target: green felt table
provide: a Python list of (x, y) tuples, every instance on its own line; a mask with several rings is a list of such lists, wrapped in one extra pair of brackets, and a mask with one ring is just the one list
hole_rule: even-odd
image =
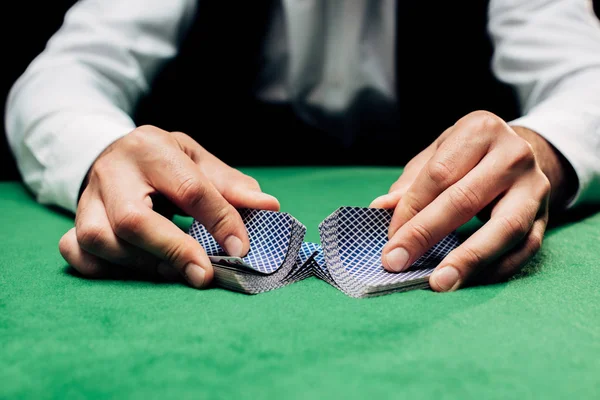
[[(58, 238), (73, 225), (73, 218), (37, 204), (20, 184), (0, 182), (0, 398), (397, 398), (586, 398), (600, 398), (600, 214), (589, 213), (563, 222), (548, 231), (543, 249), (527, 266), (527, 273), (506, 283), (470, 288), (447, 294), (419, 290), (368, 299), (354, 299), (315, 278), (255, 296), (214, 289), (200, 291), (175, 283), (86, 280), (70, 272), (57, 249)], [(340, 205), (367, 206), (373, 198), (385, 192), (401, 171), (396, 168), (248, 168), (242, 169), (259, 180), (264, 190), (279, 197), (283, 209), (307, 225), (307, 240), (318, 241), (317, 224)]]

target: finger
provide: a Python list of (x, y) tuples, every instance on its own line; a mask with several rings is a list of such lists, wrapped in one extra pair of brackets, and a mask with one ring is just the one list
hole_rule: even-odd
[(502, 155), (497, 152), (492, 152), (487, 155), (478, 166), (469, 172), (466, 176), (449, 188), (414, 217), (401, 226), (383, 249), (382, 256), (383, 265), (390, 271), (401, 271), (407, 268), (430, 248), (460, 226), (467, 222), (488, 204), (509, 187), (515, 178), (510, 169), (501, 163)]
[[(59, 250), (63, 258), (76, 270), (82, 275), (88, 278), (97, 279), (122, 279), (141, 278), (138, 274), (138, 270), (116, 268), (115, 265), (82, 249), (78, 244), (76, 233), (76, 229), (72, 228), (63, 236), (59, 242)], [(159, 274), (166, 280), (171, 281), (179, 281), (182, 276), (169, 266), (169, 270), (158, 270)], [(147, 278), (149, 274), (144, 274), (143, 278)]]
[(61, 239), (59, 242), (59, 250), (62, 257), (75, 269), (84, 276), (92, 278), (100, 278), (108, 276), (111, 271), (111, 269), (107, 262), (81, 249), (78, 243), (76, 235), (75, 228), (71, 228)]
[[(540, 183), (530, 185), (528, 190), (533, 193), (533, 197), (543, 197), (542, 205), (539, 209), (536, 218), (531, 229), (524, 239), (503, 255), (492, 265), (488, 268), (484, 268), (473, 280), (477, 283), (492, 283), (506, 280), (519, 271), (523, 264), (541, 248), (544, 235), (548, 223), (549, 213), (549, 198), (550, 186), (548, 181), (545, 176), (536, 180)], [(495, 216), (505, 215), (511, 212), (511, 207), (516, 206), (505, 199), (500, 199), (495, 207), (492, 208), (490, 217)], [(528, 186), (527, 180), (521, 187)], [(538, 190), (534, 190), (537, 186)]]
[(436, 152), (421, 169), (411, 185), (397, 204), (390, 224), (389, 237), (393, 237), (397, 230), (432, 202), (443, 192), (462, 178), (482, 160), (489, 150), (490, 146), (489, 134), (473, 135), (474, 127), (472, 123), (459, 121), (453, 129), (453, 134), (448, 136), (440, 145)]
[(123, 266), (132, 267), (140, 271), (148, 273), (152, 275), (156, 274), (156, 267), (160, 260), (154, 256), (136, 247), (117, 237), (113, 231), (105, 210), (104, 205), (100, 199), (91, 195), (84, 194), (79, 203), (75, 222), (77, 242), (81, 248), (85, 251), (111, 263)]
[(212, 178), (211, 182), (219, 192), (233, 207), (240, 208), (250, 208), (277, 211), (280, 209), (279, 201), (274, 197), (262, 191), (258, 182), (253, 178), (245, 174), (240, 171), (230, 167), (205, 149), (189, 136), (181, 132), (173, 132), (171, 133), (182, 146), (190, 157), (201, 169), (204, 175)]
[(412, 180), (407, 176), (403, 178), (404, 172), (401, 176), (402, 182), (395, 187), (397, 188), (384, 195), (382, 195), (374, 199), (369, 206), (370, 208), (374, 208), (391, 209), (395, 208), (402, 196), (406, 191), (410, 185)]
[(435, 152), (438, 145), (434, 142), (408, 162), (399, 178), (390, 188), (388, 194), (383, 195), (373, 200), (369, 207), (376, 208), (392, 209), (397, 205), (401, 197), (414, 181), (419, 172), (422, 168)]
[(203, 224), (206, 228), (229, 255), (241, 257), (249, 251), (249, 241), (245, 227), (239, 214), (231, 204), (221, 195), (190, 157), (176, 155), (171, 157), (165, 157), (165, 164), (158, 168), (154, 164), (146, 170), (150, 185), (187, 213)]
[(529, 259), (535, 255), (540, 249), (543, 243), (543, 239), (547, 224), (547, 218), (540, 218), (534, 222), (531, 230), (523, 240), (509, 252), (501, 257), (493, 264), (492, 268), (486, 268), (476, 277), (474, 283), (481, 284), (488, 284), (500, 282), (507, 280), (519, 272)]
[(78, 207), (76, 219), (76, 235), (78, 244), (84, 252), (94, 255), (110, 263), (130, 268), (149, 277), (156, 278), (156, 274), (169, 281), (179, 280), (180, 274), (171, 267), (163, 263), (156, 257), (136, 247), (117, 237), (113, 232), (104, 207), (100, 199), (87, 196), (82, 196)]
[(213, 269), (210, 261), (201, 245), (189, 235), (184, 232), (169, 220), (155, 212), (140, 200), (132, 200), (125, 198), (124, 202), (113, 198), (105, 202), (108, 217), (113, 230), (118, 237), (139, 248), (159, 258), (175, 268), (193, 287), (200, 288), (207, 286), (213, 278)]
[(248, 208), (275, 211), (280, 211), (280, 203), (276, 198), (266, 193), (262, 192), (258, 182), (253, 178), (238, 171), (232, 170), (231, 175), (227, 181), (229, 183), (219, 190), (225, 199), (235, 208)]
[(448, 291), (455, 290), (465, 284), (481, 270), (487, 266), (491, 265), (512, 249), (529, 234), (538, 215), (543, 208), (544, 200), (535, 195), (529, 185), (524, 184), (507, 192), (498, 205), (490, 220), (445, 258), (430, 277), (430, 286), (437, 291)]

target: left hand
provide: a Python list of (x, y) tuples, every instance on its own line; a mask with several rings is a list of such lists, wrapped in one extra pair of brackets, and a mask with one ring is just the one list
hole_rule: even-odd
[(558, 198), (558, 187), (566, 185), (564, 161), (551, 145), (534, 132), (523, 128), (512, 128), (496, 115), (483, 111), (478, 111), (465, 116), (439, 136), (432, 144), (409, 162), (400, 178), (392, 186), (389, 193), (374, 200), (370, 207), (395, 208), (389, 231), (389, 241), (382, 251), (382, 262), (386, 270), (398, 272), (407, 268), (428, 250), (447, 235), (483, 211), (489, 211), (489, 220), (439, 264), (429, 280), (432, 289), (438, 291), (452, 291), (473, 281), (493, 282), (505, 279), (515, 274), (527, 260), (540, 249), (548, 220), (550, 201)]

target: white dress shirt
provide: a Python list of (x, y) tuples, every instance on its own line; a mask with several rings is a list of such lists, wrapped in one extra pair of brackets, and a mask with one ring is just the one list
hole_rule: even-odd
[[(197, 0), (80, 0), (69, 10), (61, 27), (13, 86), (7, 102), (6, 128), (10, 144), (25, 182), (36, 195), (40, 203), (57, 205), (75, 212), (80, 185), (96, 157), (110, 144), (135, 128), (132, 114), (137, 102), (149, 89), (149, 83), (165, 63), (177, 55), (180, 36), (191, 24)], [(530, 128), (543, 136), (559, 150), (573, 166), (579, 179), (579, 189), (569, 205), (600, 201), (600, 25), (587, 0), (491, 0), (489, 8), (489, 28), (495, 47), (492, 68), (497, 77), (517, 89), (522, 106), (522, 117), (509, 123)], [(393, 104), (396, 98), (394, 57), (395, 39), (395, 0), (281, 0), (271, 22), (265, 53), (271, 73), (262, 74), (257, 97), (266, 101), (290, 102), (301, 117), (311, 124), (342, 129), (350, 127), (347, 110), (358, 100), (356, 93), (365, 88), (375, 89), (384, 103)]]

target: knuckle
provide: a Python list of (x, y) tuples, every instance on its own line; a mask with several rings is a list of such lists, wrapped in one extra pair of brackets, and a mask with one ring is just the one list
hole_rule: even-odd
[(92, 166), (90, 173), (90, 180), (93, 180), (93, 178), (101, 178), (105, 173), (111, 169), (112, 161), (110, 156), (102, 155), (96, 159)]
[(408, 215), (409, 219), (417, 215), (423, 208), (420, 203), (416, 196), (412, 192), (408, 191), (402, 197), (400, 201), (403, 206), (404, 204), (404, 210)]
[(428, 163), (426, 171), (429, 178), (438, 188), (446, 188), (451, 181), (452, 177), (452, 170), (444, 161), (439, 160)]
[(163, 131), (156, 127), (155, 126), (146, 124), (147, 125), (142, 125), (133, 130), (129, 135), (133, 137), (140, 137), (145, 138), (157, 136), (163, 136)]
[(512, 145), (512, 149), (510, 155), (511, 162), (511, 166), (515, 167), (530, 168), (535, 166), (535, 157), (533, 148), (531, 144), (525, 140), (517, 137), (514, 141)]
[(191, 176), (186, 177), (188, 178), (183, 179), (176, 190), (175, 195), (185, 204), (186, 204), (192, 208), (194, 208), (201, 204), (206, 197), (207, 193), (206, 187), (198, 182), (197, 179)]
[(153, 135), (153, 131), (144, 126), (139, 127), (128, 134), (123, 140), (124, 145), (131, 148), (137, 148), (144, 147), (147, 143), (148, 139)]
[(411, 233), (411, 237), (412, 241), (418, 243), (421, 249), (427, 249), (431, 247), (434, 243), (433, 236), (430, 230), (426, 227), (421, 224), (416, 223), (408, 221), (409, 230)]
[(540, 198), (546, 198), (550, 193), (552, 188), (551, 185), (550, 181), (546, 175), (540, 170), (538, 173), (538, 179), (539, 183), (538, 185), (540, 192)]
[(483, 255), (476, 249), (472, 247), (466, 246), (462, 249), (462, 261), (461, 259), (462, 264), (472, 267), (483, 265), (485, 259)]
[(185, 267), (188, 263), (188, 258), (190, 258), (188, 255), (189, 250), (198, 244), (192, 238), (187, 238), (183, 240), (174, 240), (167, 245), (164, 253), (164, 257), (166, 261), (176, 268), (181, 269)]
[(129, 149), (138, 151), (141, 149), (158, 145), (162, 146), (169, 137), (165, 132), (151, 125), (143, 125), (130, 132), (124, 139), (124, 145)]
[(115, 175), (118, 175), (122, 173), (115, 165), (115, 158), (111, 151), (107, 153), (104, 153), (95, 160), (90, 169), (88, 186), (93, 187), (108, 187), (114, 184)]
[(88, 223), (80, 223), (80, 225), (76, 231), (77, 242), (79, 243), (80, 247), (87, 250), (98, 249), (103, 248), (106, 242), (106, 228), (98, 224)]
[(233, 222), (232, 213), (236, 211), (231, 206), (227, 206), (218, 209), (215, 214), (212, 215), (211, 224), (207, 228), (213, 235), (219, 237), (223, 235), (221, 233), (231, 231), (232, 226)]
[(450, 203), (459, 215), (470, 218), (479, 211), (481, 202), (479, 196), (469, 187), (465, 185), (455, 185), (448, 193)]
[(483, 110), (479, 110), (473, 112), (469, 114), (470, 117), (474, 122), (482, 131), (487, 132), (496, 132), (504, 127), (504, 122), (501, 118), (494, 114), (488, 111)]
[(496, 115), (488, 111), (479, 109), (481, 110), (477, 110), (470, 112), (467, 116), (467, 117), (476, 118), (494, 118), (497, 116)]
[(500, 223), (509, 239), (518, 239), (523, 237), (530, 229), (531, 224), (522, 217), (517, 215), (506, 216), (500, 217)]
[(529, 254), (533, 255), (540, 251), (542, 247), (543, 241), (543, 234), (537, 233), (532, 233), (528, 238), (526, 243), (525, 245), (527, 250)]
[(117, 213), (114, 220), (113, 229), (116, 235), (125, 239), (137, 236), (140, 231), (144, 216), (142, 210), (134, 204), (127, 204)]
[(82, 275), (88, 277), (92, 277), (99, 276), (102, 271), (101, 265), (94, 262), (92, 258), (89, 258), (78, 256), (78, 249), (75, 247), (78, 246), (75, 229), (71, 229), (59, 240), (59, 251), (64, 260), (66, 261)]
[(189, 142), (193, 142), (197, 147), (203, 151), (206, 151), (200, 145), (196, 143), (194, 139), (193, 139), (188, 135), (183, 132), (179, 131), (175, 131), (171, 132), (162, 132), (161, 140), (167, 140), (177, 144), (181, 147), (185, 147), (184, 143)]
[(165, 250), (165, 260), (175, 267), (182, 265), (178, 261), (182, 259), (182, 256), (185, 252), (183, 243), (176, 241), (170, 244)]

